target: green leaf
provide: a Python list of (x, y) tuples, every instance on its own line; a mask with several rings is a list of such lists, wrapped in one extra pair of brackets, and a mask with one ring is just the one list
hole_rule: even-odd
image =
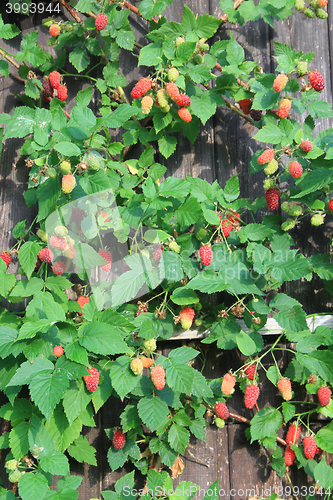
[(156, 133), (157, 133), (168, 126), (172, 121), (172, 114), (170, 113), (165, 113), (160, 110), (160, 109), (154, 114), (153, 119), (154, 126)]
[(68, 157), (73, 156), (77, 156), (81, 154), (81, 151), (79, 147), (74, 144), (73, 143), (64, 141), (54, 145), (54, 149), (61, 154)]
[(28, 384), (34, 379), (36, 375), (44, 372), (49, 373), (53, 371), (54, 367), (53, 363), (45, 358), (38, 357), (33, 360), (33, 362), (27, 361), (21, 364), (20, 368), (18, 369), (13, 377), (7, 385), (10, 386)]
[(177, 178), (173, 177), (167, 177), (161, 184), (159, 191), (162, 196), (167, 197), (172, 196), (170, 197), (178, 198), (182, 197), (187, 196), (189, 192), (191, 187), (190, 183), (182, 179)]
[(190, 197), (176, 210), (175, 215), (177, 222), (182, 226), (188, 226), (195, 223), (199, 220), (202, 215), (202, 210), (200, 205), (198, 201), (194, 197)]
[(78, 382), (72, 382), (70, 388), (66, 392), (63, 398), (63, 404), (66, 416), (71, 425), (77, 417), (84, 411), (88, 404), (91, 400), (91, 394), (88, 394), (82, 379), (82, 381)]
[(69, 383), (65, 373), (55, 370), (53, 374), (46, 372), (36, 374), (30, 383), (29, 388), (31, 397), (40, 410), (45, 416), (47, 420), (49, 420), (53, 411), (57, 404), (64, 395)]
[(176, 348), (171, 351), (168, 358), (173, 364), (173, 362), (178, 363), (187, 363), (191, 360), (198, 356), (199, 352), (192, 348), (185, 346), (181, 346), (183, 347)]
[(128, 356), (121, 356), (116, 359), (113, 363), (110, 372), (112, 386), (122, 400), (124, 399), (124, 397), (134, 389), (140, 380), (140, 376), (135, 375), (130, 368), (130, 364), (131, 360)]
[(299, 306), (295, 306), (288, 310), (284, 310), (274, 315), (274, 318), (283, 329), (285, 329), (297, 332), (307, 329), (306, 316), (304, 310)]
[(238, 176), (236, 176), (228, 179), (225, 186), (224, 191), (224, 196), (226, 200), (226, 201), (231, 202), (235, 200), (239, 197), (240, 193), (239, 184), (239, 180)]
[(184, 454), (186, 448), (189, 442), (190, 434), (188, 430), (181, 426), (176, 423), (174, 423), (171, 427), (168, 433), (168, 439), (170, 446), (174, 449), (179, 453)]
[(169, 413), (168, 405), (158, 397), (153, 395), (147, 397), (141, 398), (138, 404), (138, 413), (141, 419), (147, 426), (153, 432), (161, 425), (166, 421)]
[(251, 339), (251, 337), (244, 332), (242, 330), (236, 337), (236, 339), (237, 345), (242, 354), (246, 355), (244, 356), (249, 356), (255, 353), (257, 349), (256, 346), (255, 342)]
[(9, 442), (11, 450), (15, 459), (18, 460), (28, 453), (29, 449), (28, 434), (28, 430), (30, 426), (30, 422), (22, 422), (14, 426), (10, 432), (9, 437)]
[(252, 138), (258, 141), (263, 142), (277, 144), (282, 141), (283, 135), (283, 134), (281, 130), (276, 125), (272, 124), (267, 124), (269, 125), (265, 125), (261, 130), (260, 129), (254, 137)]
[(318, 431), (316, 435), (316, 442), (319, 447), (323, 450), (329, 453), (333, 453), (333, 427), (332, 423), (331, 423), (326, 426)]
[(143, 47), (140, 51), (138, 66), (155, 66), (162, 62), (162, 54), (163, 52), (162, 47), (162, 43), (158, 41), (158, 42), (151, 43)]
[[(208, 67), (204, 65), (197, 65), (189, 71), (189, 75), (192, 81), (199, 84), (202, 83), (206, 83), (213, 79), (214, 75), (210, 72)], [(183, 43), (182, 45), (179, 47), (182, 47)]]
[(82, 425), (81, 420), (77, 419), (71, 424), (69, 424), (63, 409), (61, 405), (58, 405), (52, 415), (49, 421), (45, 426), (48, 431), (52, 437), (56, 450), (63, 453), (74, 440), (78, 438), (82, 429)]
[(214, 294), (212, 293), (220, 292), (228, 288), (228, 284), (225, 283), (219, 275), (207, 273), (202, 273), (193, 278), (186, 286), (186, 288), (194, 289), (199, 290), (203, 293)]
[(104, 125), (110, 128), (117, 128), (121, 126), (133, 116), (137, 113), (137, 108), (128, 104), (120, 104), (113, 112), (108, 114), (103, 117)]
[(175, 363), (166, 367), (166, 376), (167, 384), (176, 391), (190, 395), (192, 387), (194, 376), (194, 370), (191, 366)]
[(41, 467), (44, 471), (54, 475), (61, 475), (65, 476), (69, 474), (69, 465), (67, 457), (59, 451), (54, 451), (52, 454), (45, 456), (40, 457), (40, 463), (39, 461)]
[(18, 281), (12, 290), (10, 294), (11, 297), (28, 297), (38, 292), (42, 289), (44, 284), (43, 280), (36, 277), (34, 277), (29, 280), (27, 279)]
[(282, 423), (282, 417), (281, 413), (277, 410), (269, 407), (261, 410), (252, 418), (251, 423), (250, 429), (251, 435), (251, 443), (256, 440), (257, 440), (274, 435), (280, 427)]
[(123, 341), (122, 334), (122, 330), (118, 327), (114, 327), (105, 323), (94, 322), (90, 323), (86, 323), (81, 326), (79, 330), (79, 343), (88, 350), (97, 354), (110, 355), (122, 353), (128, 351), (128, 345)]
[(29, 473), (25, 474), (21, 477), (19, 481), (18, 486), (19, 493), (23, 500), (31, 500), (32, 498), (35, 500), (43, 500), (48, 489), (48, 485), (47, 478), (42, 474), (38, 472), (34, 473)]
[[(5, 358), (11, 354), (13, 346), (14, 341), (17, 339), (18, 334), (17, 330), (13, 329), (13, 328), (0, 325), (0, 356), (1, 358)], [(15, 385), (21, 385), (20, 381)]]
[(200, 38), (211, 38), (216, 32), (221, 22), (222, 21), (213, 16), (207, 15), (209, 14), (205, 14), (203, 15), (199, 15), (196, 20), (196, 27), (195, 31), (196, 35)]
[(176, 148), (177, 142), (177, 138), (172, 136), (163, 136), (162, 138), (158, 140), (159, 150), (160, 152), (166, 159), (170, 157), (174, 152)]
[(318, 481), (319, 485), (323, 488), (327, 489), (331, 489), (333, 486), (333, 471), (331, 467), (326, 462), (326, 460), (324, 456), (321, 461), (315, 468), (313, 472), (315, 481)]
[(29, 134), (33, 133), (33, 128), (35, 124), (35, 113), (34, 109), (27, 107), (23, 106), (15, 108), (12, 116), (12, 120), (7, 124), (4, 139), (11, 138), (20, 138), (24, 137)]
[(73, 444), (69, 446), (68, 451), (69, 455), (79, 462), (83, 462), (87, 463), (91, 465), (97, 466), (97, 463), (95, 455), (96, 451), (94, 447), (90, 445), (86, 437), (81, 434), (74, 442)]
[(203, 125), (205, 125), (209, 118), (215, 114), (217, 106), (214, 98), (211, 92), (205, 91), (199, 96), (197, 95), (191, 96), (191, 109), (194, 114), (200, 119)]
[[(294, 416), (296, 411), (295, 406), (287, 402), (283, 402), (282, 405), (282, 409), (285, 423), (286, 423), (291, 420)], [(317, 437), (316, 435), (316, 439), (317, 441)]]
[(69, 58), (69, 62), (74, 66), (76, 70), (80, 73), (85, 70), (88, 66), (90, 62), (90, 59), (85, 49), (84, 50), (83, 46), (78, 47), (78, 46), (74, 48), (74, 49), (70, 51)]
[(297, 186), (301, 189), (301, 192), (290, 197), (293, 198), (301, 198), (306, 195), (315, 191), (332, 182), (333, 178), (332, 170), (322, 168), (320, 169), (314, 170), (307, 172), (296, 182)]
[(192, 290), (183, 288), (184, 287), (180, 287), (175, 289), (170, 298), (175, 304), (180, 305), (185, 305), (197, 303), (199, 299), (196, 293)]
[(313, 373), (318, 375), (331, 384), (333, 383), (333, 352), (326, 350), (321, 351), (314, 351), (310, 354), (304, 354), (296, 353), (296, 359), (301, 365), (305, 367)]

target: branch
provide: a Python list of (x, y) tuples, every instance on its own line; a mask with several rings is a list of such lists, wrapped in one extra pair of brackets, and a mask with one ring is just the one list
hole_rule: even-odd
[(15, 67), (18, 69), (19, 69), (20, 65), (13, 60), (10, 56), (6, 55), (6, 54), (1, 48), (0, 50), (0, 54)]
[(66, 8), (66, 9), (78, 23), (82, 24), (82, 20), (81, 19), (75, 10), (64, 0), (57, 0), (60, 4)]
[[(129, 10), (137, 15), (142, 18), (143, 17), (141, 13), (139, 12), (138, 8), (134, 6), (130, 3), (125, 0), (126, 1), (121, 2), (119, 5), (122, 7), (128, 8)], [(153, 18), (151, 20), (155, 22), (156, 24), (159, 21)]]
[[(222, 22), (224, 24), (228, 22), (228, 15), (226, 14), (224, 14), (219, 17), (219, 18)], [(238, 10), (237, 9), (241, 4), (244, 0), (236, 0), (234, 3), (234, 10)]]
[[(245, 423), (249, 425), (251, 424), (251, 421), (248, 419), (237, 414), (230, 412), (229, 415), (230, 417), (243, 423)], [(287, 444), (285, 440), (279, 437), (276, 437), (276, 441), (284, 446), (287, 446)]]

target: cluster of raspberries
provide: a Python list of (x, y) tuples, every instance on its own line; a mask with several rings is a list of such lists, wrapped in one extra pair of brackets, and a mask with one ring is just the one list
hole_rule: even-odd
[[(179, 106), (178, 113), (179, 117), (188, 124), (192, 119), (192, 117), (188, 107), (191, 103), (189, 96), (181, 93), (174, 80), (178, 78), (179, 74), (178, 70), (175, 68), (170, 68), (168, 71), (168, 77), (170, 81), (166, 84), (164, 88), (155, 89), (156, 85), (147, 77), (141, 79), (136, 83), (131, 92), (132, 99), (138, 99), (142, 98), (141, 103), (141, 109), (143, 114), (149, 114), (154, 104), (161, 109), (162, 112), (167, 113), (170, 109), (170, 104), (169, 106), (170, 99)], [(151, 93), (147, 94), (153, 87), (156, 91), (155, 96)]]
[[(61, 83), (61, 74), (57, 71), (52, 71), (48, 77), (44, 76), (42, 84), (43, 86), (43, 99), (47, 102), (49, 102), (49, 99), (56, 96), (60, 101), (65, 101), (67, 97), (67, 87)], [(56, 95), (55, 92), (53, 92), (56, 91)]]

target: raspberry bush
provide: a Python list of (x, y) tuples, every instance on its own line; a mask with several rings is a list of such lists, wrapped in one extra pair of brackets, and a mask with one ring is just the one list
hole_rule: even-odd
[[(333, 453), (331, 388), (333, 383), (332, 330), (325, 326), (314, 327), (301, 303), (286, 293), (288, 282), (317, 279), (332, 294), (333, 265), (326, 253), (306, 257), (296, 248), (292, 230), (305, 219), (314, 228), (332, 220), (333, 200), (332, 129), (313, 133), (318, 119), (333, 117), (331, 106), (320, 96), (325, 84), (314, 53), (303, 54), (282, 43), (275, 43), (276, 72), (265, 74), (255, 61), (246, 61), (244, 50), (233, 37), (219, 37), (226, 22), (243, 24), (261, 16), (267, 22), (289, 18), (294, 8), (309, 17), (326, 18), (325, 2), (288, 1), (283, 4), (259, 0), (254, 12), (251, 0), (235, 3), (221, 0), (222, 16), (196, 15), (185, 5), (181, 24), (167, 20), (162, 13), (171, 0), (158, 2), (141, 1), (138, 8), (144, 19), (151, 20), (144, 47), (136, 42), (128, 13), (136, 9), (128, 2), (78, 1), (71, 21), (45, 20), (57, 58), (38, 44), (38, 32), (27, 33), (21, 41), (21, 50), (15, 56), (1, 49), (0, 75), (7, 77), (13, 64), (25, 86), (20, 103), (11, 114), (0, 114), (2, 140), (25, 139), (20, 151), (29, 171), (29, 185), (24, 197), (29, 207), (37, 204), (38, 216), (28, 228), (25, 220), (13, 227), (14, 247), (0, 249), (0, 293), (9, 305), (27, 300), (27, 307), (19, 313), (4, 309), (0, 317), (0, 389), (6, 401), (0, 409), (0, 417), (6, 421), (0, 441), (9, 481), (22, 500), (78, 498), (79, 478), (70, 475), (69, 457), (96, 466), (95, 450), (82, 432), (83, 425), (93, 425), (93, 416), (113, 396), (125, 403), (116, 428), (104, 429), (109, 442), (107, 460), (112, 470), (118, 470), (126, 463), (134, 469), (114, 486), (118, 495), (124, 486), (132, 487), (139, 474), (170, 489), (173, 481), (167, 472), (182, 470), (181, 459), (192, 436), (204, 441), (207, 424), (221, 429), (230, 418), (249, 424), (247, 436), (268, 450), (273, 468), (282, 477), (296, 463), (322, 488), (333, 488), (333, 472), (321, 452)], [(224, 186), (197, 178), (165, 178), (166, 167), (156, 161), (157, 152), (171, 163), (180, 135), (193, 144), (219, 106), (226, 106), (257, 129), (253, 139), (263, 144), (253, 155), (249, 166), (250, 174), (263, 172), (262, 196), (254, 201), (242, 197), (237, 176), (229, 178)], [(202, 374), (208, 347), (239, 352), (239, 368), (225, 367), (223, 378), (209, 380)], [(138, 64), (147, 73), (133, 85), (128, 85), (119, 58), (120, 50), (131, 50), (138, 50)], [(183, 330), (198, 329), (204, 338), (161, 355), (157, 341), (170, 339)], [(66, 101), (70, 85), (67, 61), (90, 85), (77, 94), (75, 105), (69, 110)], [(226, 404), (236, 391), (242, 391), (247, 418), (231, 412)], [(259, 388), (265, 379), (282, 403), (276, 408), (266, 405)], [(269, 318), (276, 320), (280, 331), (271, 346), (266, 343), (262, 334)], [(289, 342), (290, 363), (282, 374), (275, 359), (283, 343)], [(0, 24), (0, 37), (10, 39), (20, 35), (16, 25)], [(310, 415), (321, 414), (326, 420), (314, 437), (310, 423)], [(98, 93), (98, 110), (95, 115), (90, 106), (93, 93)], [(62, 476), (57, 485), (57, 493), (51, 491), (52, 475)], [(2, 487), (0, 500), (14, 496)], [(103, 492), (103, 499), (111, 498), (110, 492)]]

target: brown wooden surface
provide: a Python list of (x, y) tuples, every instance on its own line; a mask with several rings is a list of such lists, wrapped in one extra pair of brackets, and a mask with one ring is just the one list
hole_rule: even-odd
[[(193, 439), (184, 457), (185, 471), (176, 481), (176, 485), (185, 480), (192, 481), (204, 488), (218, 479), (225, 494), (219, 497), (246, 500), (253, 487), (257, 496), (266, 495), (267, 489), (286, 485), (270, 467), (267, 452), (255, 444), (250, 446), (245, 436), (246, 425), (230, 419), (224, 429), (217, 429), (215, 425), (208, 425), (206, 433), (206, 442)], [(249, 162), (254, 151), (261, 147), (251, 137), (257, 132), (254, 127), (227, 108), (221, 108), (205, 125), (194, 146), (179, 133), (177, 151), (167, 161), (157, 154), (156, 159), (167, 166), (167, 176), (172, 175), (183, 178), (188, 174), (213, 182), (216, 178), (222, 187), (230, 176), (239, 174), (242, 197), (253, 199), (263, 195), (263, 173), (249, 177)], [(273, 40), (284, 42), (304, 52), (317, 50), (312, 69), (317, 68), (324, 76), (326, 86), (322, 97), (331, 101), (331, 77), (330, 50), (333, 42), (331, 25), (333, 12), (327, 20), (310, 20), (297, 13), (290, 19), (274, 24), (273, 30), (261, 21), (246, 24), (242, 27), (235, 25), (225, 25), (220, 28), (213, 40), (226, 39), (230, 31), (244, 48), (247, 60), (256, 60), (266, 72), (274, 71), (276, 64), (273, 58)], [(14, 242), (11, 236), (11, 232), (16, 223), (25, 218), (30, 224), (36, 213), (34, 206), (27, 210), (23, 197), (27, 184), (27, 169), (18, 152), (23, 140), (7, 140), (1, 157), (0, 178), (0, 250), (10, 248)], [(98, 468), (71, 462), (73, 472), (83, 477), (78, 500), (87, 500), (100, 497), (101, 490), (112, 489), (114, 482), (127, 470), (111, 472), (107, 462), (106, 455), (109, 444), (103, 429), (119, 425), (119, 414), (123, 406), (112, 396), (95, 418), (96, 428), (85, 428), (84, 432), (97, 450)], [(324, 227), (312, 228), (307, 221), (292, 233), (298, 245), (306, 255), (328, 251), (332, 235), (332, 220), (327, 220)], [(318, 285), (318, 292), (312, 293), (316, 288), (313, 283), (301, 282), (296, 287), (293, 283), (285, 285), (285, 290), (300, 300), (308, 313), (329, 310), (331, 299)], [(236, 354), (216, 349), (215, 344), (209, 346), (204, 375), (211, 378), (221, 377), (227, 370), (241, 366)], [(181, 21), (183, 5), (188, 5), (194, 13), (202, 14), (209, 13), (218, 17), (221, 13), (218, 0), (176, 0), (165, 10), (168, 20)], [(16, 77), (17, 71), (11, 66), (9, 78), (0, 78), (0, 111), (10, 113), (21, 101), (13, 95), (23, 92), (23, 83)], [(23, 35), (38, 26), (40, 34), (40, 43), (46, 48), (49, 30), (41, 25), (42, 15), (31, 16), (4, 16), (5, 22), (17, 22)], [(126, 51), (121, 51), (121, 68), (128, 81), (127, 95), (139, 75), (147, 75), (147, 67), (136, 68), (137, 57)], [(260, 407), (281, 404), (281, 397), (268, 381), (261, 384), (261, 393), (258, 403)], [(66, 109), (71, 110), (78, 90), (90, 84), (84, 79), (66, 78), (69, 92)], [(244, 409), (242, 392), (238, 389), (229, 404), (230, 410), (250, 419), (255, 411)], [(138, 43), (147, 44), (144, 35), (148, 23), (131, 13), (130, 17)], [(293, 467), (291, 476), (295, 485), (307, 484), (304, 474)], [(14, 54), (18, 49), (18, 39), (6, 41), (4, 46)], [(314, 134), (333, 125), (330, 120), (319, 121)], [(287, 357), (282, 357), (279, 361), (282, 373), (286, 367)], [(70, 19), (69, 13), (63, 9), (58, 19)], [(99, 107), (99, 99), (96, 93), (93, 108), (95, 112)], [(171, 347), (164, 343), (160, 346), (165, 354)], [(17, 265), (14, 260), (10, 270), (14, 270)], [(138, 152), (139, 148), (133, 148), (132, 155)], [(133, 53), (138, 54), (138, 49), (134, 48)], [(4, 13), (3, 2), (0, 7)]]

